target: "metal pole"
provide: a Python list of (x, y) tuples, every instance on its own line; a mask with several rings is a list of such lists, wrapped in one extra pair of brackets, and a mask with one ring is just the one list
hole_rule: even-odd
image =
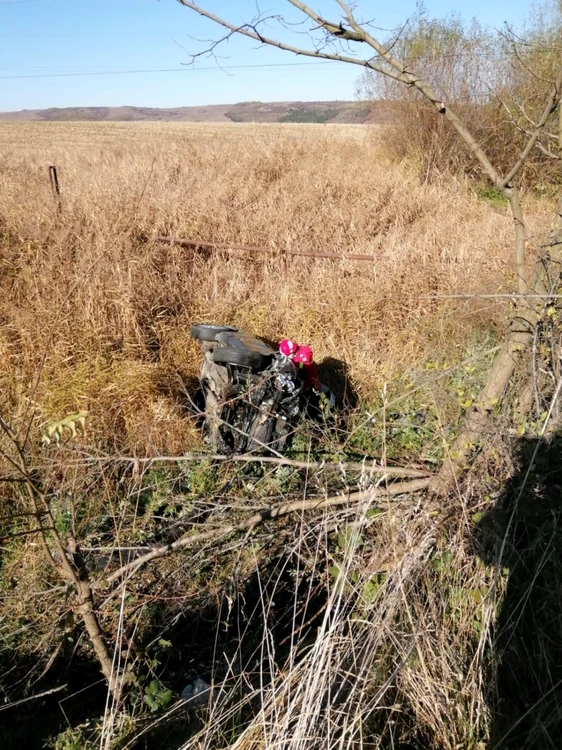
[(49, 168), (49, 176), (52, 190), (55, 197), (58, 201), (60, 198), (60, 187), (58, 179), (57, 168), (52, 164)]

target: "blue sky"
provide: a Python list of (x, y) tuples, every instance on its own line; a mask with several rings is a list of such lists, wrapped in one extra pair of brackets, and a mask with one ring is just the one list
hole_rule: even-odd
[[(256, 101), (353, 99), (360, 68), (339, 63), (321, 64), (271, 49), (260, 48), (249, 40), (235, 39), (219, 49), (223, 66), (273, 66), (232, 69), (222, 72), (213, 60), (199, 60), (196, 71), (181, 69), (190, 54), (206, 46), (198, 40), (216, 38), (218, 31), (212, 24), (173, 0), (0, 0), (0, 111), (54, 107), (127, 105), (168, 107)], [(459, 11), (465, 18), (476, 17), (483, 24), (498, 28), (506, 20), (518, 25), (530, 9), (530, 0), (512, 0), (508, 3), (491, 0), (425, 0), (429, 16), (440, 17)], [(361, 13), (380, 27), (394, 28), (415, 11), (415, 0), (359, 0)], [(256, 12), (256, 0), (200, 0), (200, 4), (218, 15), (223, 15), (235, 23), (252, 18)], [(329, 17), (340, 17), (336, 0), (309, 0), (309, 4)], [(261, 11), (284, 13), (288, 7), (286, 0), (260, 0)], [(170, 69), (165, 72), (130, 72)]]

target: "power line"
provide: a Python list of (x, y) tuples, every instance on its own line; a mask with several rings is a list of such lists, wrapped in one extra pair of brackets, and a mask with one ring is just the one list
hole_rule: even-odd
[(137, 69), (88, 72), (48, 73), (0, 76), (0, 80), (27, 79), (48, 78), (71, 77), (100, 76), (176, 72), (197, 72), (231, 70), (253, 69), (260, 68), (301, 67), (310, 67), (330, 64), (330, 62), (295, 63), (250, 64), (246, 65), (214, 66), (195, 68), (187, 68)]

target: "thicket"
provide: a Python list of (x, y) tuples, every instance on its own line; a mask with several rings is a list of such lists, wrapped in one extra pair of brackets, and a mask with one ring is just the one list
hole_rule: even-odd
[[(558, 5), (547, 4), (535, 8), (522, 28), (515, 30), (508, 25), (498, 30), (487, 29), (475, 20), (469, 23), (455, 14), (443, 20), (430, 19), (422, 8), (401, 32), (388, 38), (386, 44), (408, 69), (413, 69), (458, 113), (501, 172), (507, 172), (522, 150), (530, 134), (535, 128), (556, 73), (562, 51), (562, 16)], [(392, 79), (367, 71), (362, 77), (358, 87), (360, 95), (375, 102), (388, 101), (394, 118), (387, 134), (387, 144), (395, 158), (414, 160), (424, 180), (437, 179), (446, 173), (466, 174), (477, 180), (482, 178), (480, 167), (456, 132), (446, 120), (435, 116), (435, 110), (419, 92)], [(558, 109), (550, 115), (544, 134), (528, 160), (520, 182), (525, 187), (552, 194), (560, 183), (560, 116)]]
[(339, 110), (335, 109), (321, 110), (316, 110), (296, 109), (281, 117), (279, 122), (290, 123), (324, 123), (329, 121), (337, 116)]

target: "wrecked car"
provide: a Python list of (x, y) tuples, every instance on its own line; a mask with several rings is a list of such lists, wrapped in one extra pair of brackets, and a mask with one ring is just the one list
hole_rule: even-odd
[(330, 407), (334, 406), (333, 394), (319, 382), (310, 347), (302, 347), (287, 339), (283, 340), (277, 350), (259, 338), (233, 327), (207, 324), (196, 324), (191, 327), (191, 336), (200, 342), (202, 358), (200, 373), (200, 381), (204, 404), (204, 436), (215, 451), (225, 455), (267, 451), (280, 454), (287, 449), (300, 417), (321, 399)]

